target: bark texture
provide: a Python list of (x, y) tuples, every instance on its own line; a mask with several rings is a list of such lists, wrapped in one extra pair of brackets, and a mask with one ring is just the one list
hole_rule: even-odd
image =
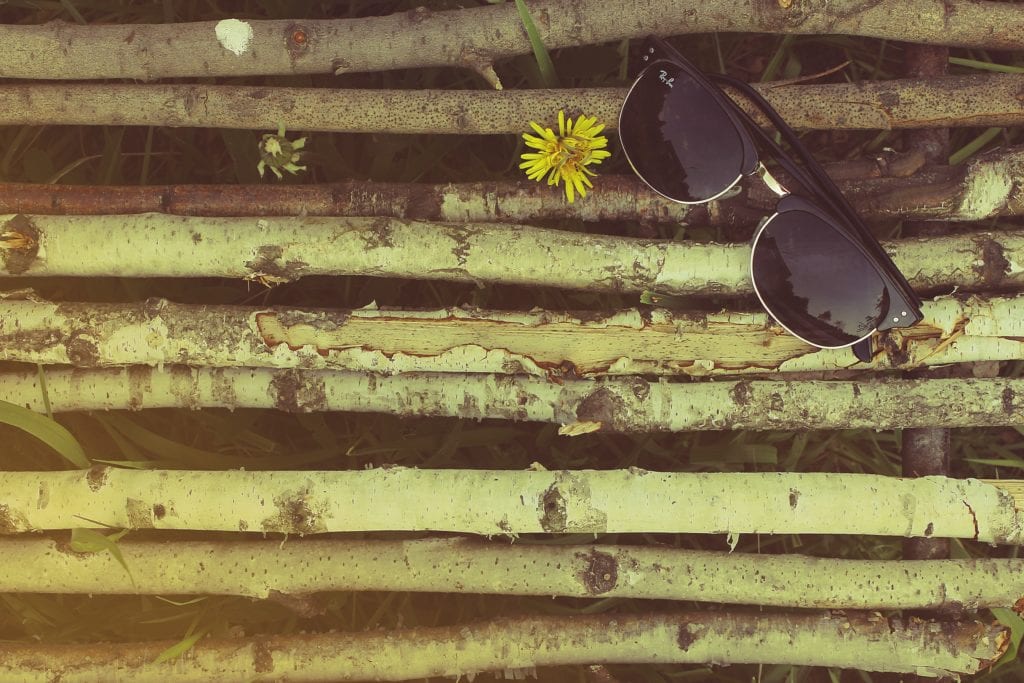
[[(275, 218), (195, 218), (148, 214), (129, 216), (29, 216), (20, 214), (0, 219), (0, 232), (19, 241), (16, 248), (0, 249), (0, 276), (230, 277), (285, 283), (310, 275), (360, 275), (479, 283), (486, 282), (600, 291), (631, 292), (650, 290), (668, 294), (753, 294), (749, 278), (750, 245), (702, 244), (575, 233), (508, 224), (474, 223), (455, 225), (386, 218), (279, 217)], [(991, 289), (1024, 285), (1024, 231), (1000, 231), (886, 242), (882, 244), (916, 289), (933, 292), (954, 287)]]
[(883, 335), (873, 363), (858, 363), (847, 349), (815, 349), (787, 333), (764, 313), (683, 314), (660, 309), (620, 311), (612, 314), (545, 311), (516, 312), (460, 308), (421, 311), (366, 309), (344, 311), (185, 305), (154, 298), (139, 304), (85, 304), (0, 300), (0, 360), (47, 364), (69, 364), (83, 368), (126, 365), (186, 364), (191, 366), (332, 369), (390, 374), (408, 372), (487, 373), (526, 375), (549, 378), (636, 375), (718, 376), (722, 375), (884, 370), (972, 362), (1024, 360), (1024, 297), (974, 299), (942, 298), (923, 304), (924, 320), (913, 327)]
[[(528, 130), (529, 120), (552, 124), (557, 110), (586, 113), (614, 130), (626, 89), (618, 88), (527, 90), (497, 92), (464, 90), (375, 90), (194, 85), (35, 84), (0, 86), (0, 125), (73, 125), (156, 126), (276, 130), (280, 123), (291, 131), (424, 134), (519, 134)], [(964, 126), (1007, 126), (1024, 124), (1024, 111), (1018, 97), (1024, 85), (1024, 74), (997, 74), (823, 85), (755, 85), (793, 128), (852, 130)], [(756, 115), (750, 104), (738, 102)]]
[[(4, 25), (0, 40), (8, 46), (0, 60), (0, 72), (11, 78), (44, 79), (164, 78), (373, 71), (432, 66), (453, 66), (484, 70), (496, 60), (531, 53), (530, 45), (514, 6), (505, 4), (437, 12), (422, 8), (387, 16), (332, 20), (233, 20), (172, 24), (81, 26), (59, 22), (30, 26)], [(540, 0), (529, 5), (543, 41), (549, 49), (615, 41), (649, 34), (672, 35), (720, 31), (805, 34), (848, 34), (894, 40), (1014, 50), (1024, 41), (1024, 21), (1010, 4), (991, 2), (913, 0), (899, 3), (863, 3), (847, 0), (824, 3), (799, 3), (758, 0), (746, 6), (722, 0), (716, 2), (636, 0), (611, 4), (591, 0)]]
[(125, 678), (140, 682), (273, 681), (286, 676), (288, 681), (392, 681), (434, 676), (458, 676), (477, 672), (565, 664), (622, 663), (779, 663), (917, 673), (934, 677), (948, 672), (974, 673), (991, 664), (1007, 647), (1009, 638), (1006, 628), (971, 621), (942, 627), (932, 622), (889, 619), (877, 614), (846, 613), (768, 614), (691, 612), (662, 615), (594, 615), (567, 617), (521, 617), (450, 627), (420, 628), (386, 632), (338, 633), (199, 641), (186, 658), (153, 663), (172, 642), (69, 645), (7, 644), (0, 659), (0, 677), (24, 682), (52, 681), (55, 675), (64, 683)]
[(1024, 559), (983, 559), (910, 562), (832, 559), (793, 555), (760, 555), (624, 545), (535, 545), (456, 538), (402, 541), (291, 540), (284, 544), (274, 539), (221, 542), (179, 541), (157, 542), (122, 540), (117, 544), (131, 573), (131, 577), (110, 553), (77, 554), (53, 539), (0, 538), (0, 549), (8, 568), (0, 577), (0, 592), (110, 594), (238, 595), (264, 599), (278, 595), (301, 596), (330, 591), (410, 591), (679, 600), (802, 608), (871, 609), (1013, 607), (1024, 595)]
[[(618, 470), (526, 471), (496, 470), (435, 470), (392, 467), (353, 471), (240, 471), (136, 470), (96, 467), (89, 470), (0, 473), (0, 534), (102, 526), (118, 528), (241, 531), (298, 535), (353, 531), (438, 531), (489, 535), (533, 533), (741, 533), (842, 534), (964, 538), (991, 543), (1020, 544), (1024, 538), (1024, 520), (1012, 494), (992, 482), (931, 477), (906, 479), (864, 474), (716, 473), (706, 474)], [(877, 515), (851, 515), (849, 510), (877, 510)]]

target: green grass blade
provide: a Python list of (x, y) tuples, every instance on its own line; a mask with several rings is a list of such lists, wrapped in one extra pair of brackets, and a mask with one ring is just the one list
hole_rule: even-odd
[(0, 400), (0, 423), (11, 425), (28, 433), (49, 446), (76, 467), (84, 469), (88, 469), (91, 465), (82, 447), (71, 433), (53, 419), (12, 403)]
[(1000, 127), (991, 127), (982, 133), (951, 155), (948, 160), (948, 165), (953, 166), (962, 162), (976, 153), (988, 143), (999, 135), (1004, 129)]
[(549, 88), (556, 88), (560, 86), (559, 81), (549, 54), (543, 42), (538, 29), (533, 21), (523, 0), (515, 0), (516, 7), (532, 47), (544, 85)]
[(950, 57), (948, 61), (951, 64), (982, 70), (1004, 73), (1010, 73), (1015, 74), (1024, 73), (1024, 67), (998, 64), (956, 57)]
[(128, 533), (128, 529), (106, 536), (94, 530), (85, 528), (77, 528), (72, 530), (70, 546), (73, 551), (80, 553), (95, 553), (107, 551), (122, 565), (134, 585), (134, 578), (116, 542)]

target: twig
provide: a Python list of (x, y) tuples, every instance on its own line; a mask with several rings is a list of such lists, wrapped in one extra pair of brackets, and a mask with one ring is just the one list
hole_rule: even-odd
[[(238, 368), (208, 369), (176, 366), (159, 369), (136, 367), (114, 370), (50, 370), (46, 377), (53, 411), (174, 407), (274, 408), (291, 412), (337, 411), (376, 412), (407, 416), (450, 416), (474, 419), (491, 418), (548, 422), (621, 432), (741, 429), (882, 429), (928, 426), (999, 426), (1024, 424), (1024, 379), (957, 379), (856, 381), (787, 381), (649, 382), (640, 378), (597, 380), (564, 379), (560, 384), (522, 376), (413, 373), (391, 376), (333, 371)], [(9, 401), (43, 411), (35, 373), (0, 373), (0, 393)]]
[(891, 332), (872, 363), (857, 363), (848, 349), (820, 350), (803, 343), (773, 323), (765, 313), (675, 313), (661, 309), (621, 311), (603, 314), (535, 310), (522, 312), (459, 308), (431, 310), (365, 309), (343, 311), (178, 304), (154, 298), (139, 304), (95, 304), (0, 300), (0, 360), (93, 367), (182, 363), (210, 367), (316, 368), (385, 373), (420, 372), (524, 374), (550, 378), (637, 375), (723, 375), (872, 370), (1004, 360), (1024, 360), (1024, 297), (965, 300), (946, 298), (924, 303), (924, 320), (912, 328)]
[[(599, 291), (632, 292), (651, 290), (666, 294), (752, 294), (749, 278), (749, 245), (730, 245), (623, 238), (496, 223), (443, 224), (385, 218), (254, 218), (185, 218), (156, 214), (123, 216), (15, 216), (0, 222), (0, 231), (22, 239), (20, 248), (0, 249), (0, 276), (222, 277), (289, 281), (310, 275), (361, 275), (479, 283), (490, 282)], [(1005, 231), (885, 242), (898, 267), (918, 290), (1013, 287), (1024, 283), (1024, 232)]]
[(622, 545), (536, 545), (464, 538), (431, 538), (419, 540), (387, 541), (301, 539), (281, 544), (277, 539), (218, 542), (177, 540), (170, 542), (120, 540), (117, 547), (136, 578), (134, 582), (111, 553), (78, 554), (52, 539), (0, 538), (0, 550), (8, 565), (0, 577), (0, 591), (7, 593), (239, 595), (307, 605), (314, 594), (331, 591), (407, 591), (679, 600), (808, 608), (870, 609), (935, 608), (956, 604), (959, 608), (1012, 607), (1024, 594), (1024, 559), (980, 559), (918, 562), (834, 559), (794, 555), (761, 555)]
[[(458, 90), (355, 90), (198, 85), (33, 84), (0, 86), (0, 125), (128, 125), (276, 130), (282, 122), (289, 130), (314, 132), (516, 134), (528, 129), (528, 121), (550, 121), (559, 109), (590, 114), (614, 130), (625, 91), (621, 88), (480, 91)], [(1017, 96), (1024, 87), (1024, 74), (992, 74), (929, 79), (913, 79), (851, 84), (801, 85), (778, 87), (757, 86), (792, 127), (828, 129), (887, 129), (962, 126), (1003, 126), (1024, 124), (1024, 110)]]
[[(237, 20), (197, 22), (185, 24), (73, 25), (56, 22), (39, 25), (4, 25), (0, 31), (0, 72), (12, 79), (137, 79), (376, 71), (415, 67), (450, 66), (485, 71), (495, 62), (532, 51), (514, 6), (507, 4), (437, 12), (424, 8), (387, 16), (334, 20)], [(668, 35), (715, 32), (727, 26), (733, 32), (805, 34), (845, 34), (924, 43), (1016, 50), (1024, 40), (1024, 21), (1014, 6), (996, 2), (951, 2), (945, 5), (923, 0), (865, 4), (849, 0), (837, 0), (824, 5), (772, 2), (758, 4), (754, 10), (725, 0), (669, 2), (646, 0), (607, 3), (596, 0), (538, 0), (529, 6), (548, 49), (611, 42), (650, 34)]]
[(948, 672), (975, 673), (992, 664), (1010, 644), (1007, 628), (969, 621), (946, 625), (859, 613), (768, 614), (692, 612), (655, 615), (612, 614), (565, 617), (521, 617), (455, 626), (367, 632), (284, 635), (200, 641), (182, 658), (159, 662), (158, 655), (175, 643), (6, 644), (0, 657), (0, 677), (32, 683), (54, 680), (70, 683), (126, 677), (140, 683), (171, 683), (201, 679), (225, 681), (286, 678), (290, 681), (394, 681), (435, 676), (459, 676), (483, 671), (569, 664), (616, 663), (770, 663), (852, 668), (870, 671), (918, 672), (935, 676)]

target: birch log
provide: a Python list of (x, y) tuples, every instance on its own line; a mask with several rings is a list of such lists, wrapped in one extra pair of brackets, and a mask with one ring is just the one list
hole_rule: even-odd
[[(1024, 425), (1024, 379), (943, 379), (859, 381), (731, 381), (675, 383), (630, 379), (538, 381), (527, 376), (407, 373), (394, 376), (336, 371), (235, 368), (210, 369), (175, 366), (162, 369), (135, 367), (114, 370), (46, 370), (47, 395), (53, 411), (172, 407), (273, 408), (290, 412), (344, 411), (389, 413), (401, 416), (483, 418), (561, 423), (569, 435), (599, 430), (614, 432), (724, 430), (886, 429), (931, 426), (965, 427)], [(0, 373), (0, 396), (43, 413), (46, 409), (37, 372)]]
[(293, 540), (283, 544), (276, 540), (217, 542), (185, 541), (161, 542), (121, 540), (117, 543), (131, 576), (109, 552), (80, 554), (51, 539), (0, 538), (0, 552), (7, 568), (0, 576), (0, 593), (235, 595), (264, 599), (276, 594), (298, 596), (331, 591), (402, 591), (681, 600), (802, 608), (870, 609), (911, 609), (1013, 607), (1024, 595), (1024, 559), (984, 559), (925, 561), (850, 560), (791, 555), (760, 555), (621, 545), (535, 545), (453, 538), (400, 541)]
[[(32, 216), (18, 215), (0, 217), (0, 232), (9, 247), (0, 249), (0, 276), (232, 277), (283, 282), (309, 275), (359, 275), (482, 283), (487, 282), (597, 291), (634, 292), (652, 290), (669, 294), (753, 294), (749, 278), (749, 246), (662, 241), (575, 233), (508, 224), (480, 223), (457, 225), (384, 218), (198, 218), (149, 214), (126, 216)], [(916, 289), (925, 290), (954, 287), (1008, 287), (1024, 285), (1024, 231), (1006, 231), (892, 241), (883, 245)]]
[(564, 617), (517, 617), (467, 625), (375, 632), (275, 635), (247, 639), (201, 640), (183, 658), (157, 662), (157, 656), (174, 642), (54, 645), (6, 643), (0, 657), (0, 678), (27, 682), (53, 682), (55, 675), (63, 683), (124, 679), (142, 683), (287, 680), (292, 681), (393, 681), (434, 676), (459, 676), (485, 671), (559, 665), (605, 663), (776, 663), (915, 673), (932, 677), (951, 673), (975, 673), (992, 664), (1008, 648), (1009, 636), (1005, 627), (974, 622), (947, 624), (852, 613), (770, 614), (689, 612), (654, 615), (613, 614)]
[(973, 299), (945, 298), (923, 304), (924, 321), (882, 337), (873, 363), (858, 363), (848, 349), (817, 350), (785, 332), (764, 313), (681, 314), (661, 309), (620, 311), (614, 314), (543, 311), (520, 312), (457, 308), (424, 311), (365, 309), (341, 311), (176, 304), (159, 298), (136, 304), (90, 304), (0, 300), (0, 360), (85, 367), (179, 364), (212, 367), (316, 368), (384, 373), (425, 372), (521, 374), (553, 378), (631, 375), (686, 375), (693, 376), (900, 369), (968, 362), (1024, 360), (1024, 297)]
[[(0, 534), (91, 527), (231, 531), (296, 534), (360, 531), (434, 531), (477, 534), (568, 533), (856, 534), (907, 537), (965, 538), (990, 543), (1021, 544), (1024, 522), (1012, 493), (991, 482), (930, 477), (907, 479), (864, 474), (789, 473), (683, 473), (624, 470), (522, 471), (500, 470), (425, 470), (395, 467), (350, 471), (224, 471), (138, 470), (95, 467), (89, 470), (46, 472), (0, 472)], [(849, 510), (865, 510), (873, 514), (849, 514)]]
[[(460, 66), (485, 71), (496, 60), (530, 53), (531, 47), (514, 6), (507, 4), (437, 12), (422, 8), (386, 16), (332, 20), (225, 20), (183, 24), (77, 25), (54, 22), (43, 25), (6, 25), (0, 33), (2, 44), (9, 46), (0, 59), (0, 72), (10, 78), (41, 79), (138, 79), (373, 71), (432, 66)], [(589, 0), (539, 0), (529, 5), (547, 49), (615, 41), (652, 34), (667, 35), (721, 31), (805, 34), (850, 34), (894, 40), (1014, 50), (1024, 41), (1024, 21), (1011, 5), (994, 2), (951, 2), (945, 5), (920, 0), (866, 5), (849, 0), (820, 4), (760, 2), (748, 7), (721, 0), (715, 2), (639, 0), (610, 4)]]
[[(560, 109), (592, 115), (614, 131), (626, 89), (620, 88), (555, 89), (506, 91), (440, 90), (366, 90), (199, 85), (32, 84), (0, 86), (0, 126), (33, 125), (89, 125), (156, 126), (276, 130), (282, 122), (288, 130), (314, 132), (433, 134), (519, 134), (529, 129), (528, 121), (553, 121)], [(1024, 74), (996, 74), (822, 85), (755, 85), (793, 128), (858, 130), (969, 126), (1008, 126), (1024, 124), (1024, 110), (1017, 96), (1024, 85)], [(755, 111), (749, 103), (738, 101), (740, 105)]]
[[(665, 201), (632, 176), (602, 175), (599, 190), (590, 194), (585, 201), (570, 205), (552, 188), (528, 180), (438, 184), (347, 181), (329, 184), (100, 186), (0, 183), (0, 214), (129, 214), (153, 212), (194, 216), (388, 216), (430, 221), (527, 223), (540, 220), (569, 219), (588, 221), (612, 221), (685, 222), (692, 225), (747, 225), (758, 210), (768, 215), (778, 198), (772, 193), (758, 191), (758, 184), (748, 183), (747, 192), (736, 197), (697, 206)], [(1015, 147), (978, 155), (959, 167), (938, 166), (924, 167), (922, 155), (885, 153), (869, 158), (826, 164), (825, 168), (864, 219), (910, 218), (967, 221), (1024, 214), (1024, 189), (1015, 180), (1024, 174), (1024, 147)], [(784, 186), (788, 176), (779, 172)]]

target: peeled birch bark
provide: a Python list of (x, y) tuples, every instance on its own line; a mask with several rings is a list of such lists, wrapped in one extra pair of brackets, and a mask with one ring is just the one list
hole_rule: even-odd
[[(173, 407), (272, 408), (289, 412), (352, 411), (426, 417), (488, 418), (561, 423), (564, 433), (717, 430), (887, 429), (930, 426), (967, 427), (1024, 425), (1024, 380), (1000, 378), (856, 381), (788, 381), (650, 382), (638, 377), (626, 379), (538, 381), (527, 376), (405, 373), (393, 376), (338, 371), (171, 367), (159, 369), (135, 366), (124, 369), (82, 370), (46, 370), (47, 394), (53, 411)], [(0, 374), (0, 396), (40, 412), (47, 411), (36, 371)]]
[(217, 542), (178, 541), (158, 542), (122, 540), (117, 543), (131, 574), (109, 553), (78, 554), (52, 539), (0, 538), (0, 552), (7, 568), (0, 576), (0, 593), (235, 595), (264, 599), (276, 595), (298, 596), (331, 591), (402, 591), (681, 600), (802, 608), (873, 609), (1013, 607), (1024, 595), (1024, 559), (990, 559), (911, 561), (847, 560), (793, 555), (761, 555), (622, 545), (535, 545), (453, 538), (400, 541), (292, 540), (284, 544), (276, 540)]
[[(0, 33), (2, 43), (9, 46), (0, 59), (0, 73), (11, 78), (42, 79), (138, 79), (375, 71), (414, 67), (451, 66), (476, 69), (498, 87), (491, 65), (497, 60), (530, 53), (531, 47), (514, 6), (499, 5), (437, 12), (424, 8), (385, 16), (332, 20), (223, 20), (182, 24), (76, 25), (55, 21), (42, 25), (6, 25)], [(751, 7), (725, 2), (633, 0), (612, 5), (591, 0), (536, 0), (529, 7), (547, 49), (615, 41), (654, 33), (665, 35), (721, 31), (805, 34), (850, 34), (894, 40), (1014, 50), (1024, 41), (1024, 21), (1014, 7), (994, 2), (950, 2), (945, 5), (920, 0), (866, 5), (849, 0), (818, 4), (759, 2)]]
[(608, 663), (767, 663), (852, 668), (869, 671), (913, 672), (925, 676), (978, 672), (998, 659), (1010, 643), (1006, 627), (973, 622), (947, 624), (858, 613), (767, 614), (686, 612), (655, 615), (612, 614), (563, 617), (517, 617), (465, 625), (388, 631), (264, 636), (252, 639), (200, 640), (183, 658), (154, 662), (172, 642), (55, 645), (7, 643), (0, 655), (0, 677), (10, 680), (73, 683), (123, 678), (142, 683), (275, 680), (302, 681), (395, 681), (434, 676), (459, 676), (485, 671), (558, 665)]
[(693, 376), (900, 369), (968, 362), (1024, 360), (1024, 297), (973, 299), (946, 298), (924, 303), (922, 323), (884, 335), (873, 363), (858, 363), (847, 349), (816, 349), (788, 334), (764, 313), (682, 314), (660, 309), (645, 311), (630, 309), (611, 314), (534, 311), (525, 312), (454, 308), (424, 311), (365, 309), (341, 311), (176, 304), (159, 298), (136, 304), (87, 304), (0, 300), (0, 360), (85, 367), (180, 364), (193, 366), (331, 369), (384, 373), (425, 372), (523, 374), (541, 377), (583, 377), (629, 375), (686, 375)]
[[(431, 531), (513, 536), (524, 533), (582, 533), (841, 534), (965, 538), (990, 543), (1021, 544), (1024, 522), (1011, 493), (991, 482), (930, 477), (908, 479), (864, 474), (785, 473), (679, 473), (638, 470), (521, 471), (499, 470), (425, 470), (397, 467), (350, 471), (235, 471), (136, 470), (98, 467), (87, 470), (44, 472), (0, 472), (0, 534), (88, 527), (230, 531), (297, 534), (361, 531)], [(873, 510), (876, 514), (852, 515), (849, 510)]]
[[(633, 292), (652, 290), (669, 294), (751, 294), (748, 245), (699, 244), (584, 234), (507, 224), (477, 223), (459, 225), (379, 218), (200, 218), (147, 214), (124, 216), (44, 216), (19, 214), (0, 218), (0, 231), (14, 248), (0, 249), (0, 276), (230, 277), (284, 282), (310, 275), (359, 275), (467, 282), (488, 282), (599, 291)], [(916, 288), (926, 290), (953, 287), (1008, 287), (1024, 285), (1024, 231), (1003, 231), (887, 242), (883, 245)]]
[[(373, 90), (197, 85), (34, 84), (0, 86), (0, 125), (96, 125), (225, 128), (251, 130), (276, 130), (281, 123), (291, 131), (420, 134), (518, 134), (529, 130), (528, 121), (553, 121), (559, 109), (582, 112), (615, 130), (626, 88), (597, 88), (493, 91), (461, 90)], [(1024, 84), (1024, 74), (990, 74), (927, 79), (911, 79), (827, 85), (753, 84), (793, 128), (850, 130), (974, 126), (1008, 126), (1024, 124), (1024, 111), (1017, 96)], [(736, 100), (754, 116), (757, 112), (748, 102)]]

